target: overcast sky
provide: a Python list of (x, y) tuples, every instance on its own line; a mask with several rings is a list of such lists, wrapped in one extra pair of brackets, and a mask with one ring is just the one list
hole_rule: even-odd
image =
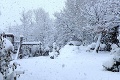
[(47, 12), (49, 12), (51, 18), (52, 17), (53, 19), (54, 15), (53, 17), (54, 12), (58, 12), (63, 9), (63, 8), (65, 5), (65, 3), (63, 3), (67, 0), (0, 0), (0, 9), (1, 13), (0, 18), (0, 29), (3, 29), (1, 30), (6, 29), (4, 28), (10, 25), (16, 25), (14, 24), (19, 23), (20, 14), (23, 10), (23, 9), (27, 10), (32, 9), (36, 9), (40, 7), (42, 8)]

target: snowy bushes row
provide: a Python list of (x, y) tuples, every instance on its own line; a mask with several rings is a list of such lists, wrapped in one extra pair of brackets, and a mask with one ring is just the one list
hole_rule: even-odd
[[(92, 42), (94, 43), (92, 43), (89, 45), (87, 47), (86, 51), (94, 50), (96, 46), (96, 43)], [(100, 50), (105, 50), (106, 45), (104, 44), (100, 44), (99, 49)]]
[(53, 46), (49, 47), (47, 47), (43, 48), (42, 46), (38, 45), (33, 45), (27, 46), (29, 45), (23, 45), (22, 48), (22, 58), (34, 57), (43, 56), (53, 56), (51, 57), (55, 56), (54, 57), (58, 55), (59, 53), (60, 47), (58, 47), (56, 43), (53, 43)]

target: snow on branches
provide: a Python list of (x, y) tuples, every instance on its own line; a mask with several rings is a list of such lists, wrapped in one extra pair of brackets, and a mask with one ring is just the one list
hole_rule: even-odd
[[(16, 73), (15, 69), (16, 69), (18, 64), (14, 62), (11, 66), (10, 63), (13, 59), (12, 56), (14, 49), (13, 45), (9, 40), (4, 37), (4, 33), (0, 35), (0, 75), (1, 73), (0, 78), (2, 75), (3, 79), (1, 80), (16, 80), (17, 79), (17, 75), (19, 75), (25, 72), (21, 72), (17, 71)], [(12, 72), (9, 70), (12, 69)]]

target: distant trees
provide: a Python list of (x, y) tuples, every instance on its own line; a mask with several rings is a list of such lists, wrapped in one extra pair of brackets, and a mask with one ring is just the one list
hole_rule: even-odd
[(69, 41), (70, 37), (74, 35), (81, 39), (83, 43), (85, 42), (90, 43), (95, 40), (93, 39), (100, 28), (106, 29), (104, 28), (109, 28), (110, 26), (114, 27), (115, 24), (118, 24), (119, 18), (120, 14), (119, 12), (120, 10), (119, 6), (120, 1), (118, 0), (87, 0), (67, 0), (65, 5), (66, 5), (64, 9), (59, 13), (55, 13), (56, 20), (55, 22), (58, 34), (58, 42), (61, 42), (61, 38), (63, 42), (62, 43)]
[(119, 5), (120, 1), (118, 0), (82, 0), (67, 0), (65, 4), (65, 7), (61, 12), (57, 12), (53, 15), (55, 16), (55, 20), (50, 19), (49, 14), (42, 9), (40, 8), (34, 10), (24, 11), (21, 14), (21, 18), (20, 18), (22, 25), (19, 25), (15, 26), (13, 32), (18, 36), (17, 34), (21, 34), (21, 32), (24, 36), (26, 41), (41, 41), (44, 45), (44, 47), (50, 45), (54, 42), (58, 43), (57, 44), (57, 45), (61, 45), (63, 46), (69, 41), (76, 37), (84, 44), (88, 44), (94, 41), (95, 41), (94, 38), (101, 28), (103, 29), (108, 28), (111, 26), (115, 27), (114, 26), (114, 24), (119, 24), (117, 23), (120, 19), (120, 3)]
[(54, 41), (54, 28), (53, 21), (54, 20), (50, 19), (49, 14), (42, 9), (43, 8), (39, 8), (37, 9), (26, 11), (24, 10), (21, 14), (21, 19), (20, 17), (21, 25), (11, 26), (9, 27), (12, 29), (8, 30), (16, 35), (14, 36), (17, 36), (17, 40), (19, 40), (19, 36), (22, 34), (24, 37), (24, 41), (41, 41), (44, 47), (47, 46), (51, 46)]
[[(57, 38), (57, 42), (63, 45), (64, 44), (68, 41), (69, 41), (69, 39), (73, 36), (71, 35), (75, 35), (73, 33), (75, 28), (76, 27), (72, 26), (74, 24), (73, 19), (74, 21), (74, 16), (75, 16), (72, 11), (73, 9), (74, 11), (74, 6), (71, 5), (73, 4), (69, 5), (66, 5), (65, 9), (62, 11), (60, 12), (62, 13), (55, 13), (56, 21), (55, 20), (55, 24), (57, 31), (57, 35), (58, 33)], [(69, 1), (70, 2), (68, 2), (65, 4), (69, 3), (73, 3)], [(74, 0), (72, 1), (75, 2)]]
[(33, 14), (32, 10), (30, 10), (26, 12), (25, 13), (25, 9), (21, 14), (21, 16), (20, 20), (22, 23), (21, 27), (22, 25), (22, 33), (23, 31), (22, 35), (24, 35), (25, 41), (29, 41), (30, 37), (28, 37), (32, 34), (33, 24)]
[(42, 9), (41, 8), (37, 8), (39, 9), (34, 10), (34, 19), (35, 17), (34, 21), (35, 19), (35, 24), (33, 32), (34, 36), (37, 41), (41, 41), (43, 43), (44, 47), (47, 46), (48, 46), (52, 45), (54, 37), (54, 27), (52, 19), (50, 19), (49, 14)]
[[(80, 0), (67, 0), (66, 5), (64, 9), (64, 10), (59, 13), (55, 13), (56, 20), (55, 22), (58, 34), (58, 39), (57, 39), (58, 41), (56, 42), (60, 42), (64, 44), (65, 46), (65, 43), (69, 41), (71, 39), (75, 37), (73, 36), (75, 36), (80, 39), (81, 39), (82, 42), (84, 42), (86, 37), (88, 36), (84, 36), (87, 34), (85, 32), (84, 34), (87, 24), (85, 22), (85, 17), (82, 16), (81, 7), (84, 1)], [(86, 32), (88, 32), (87, 29)]]

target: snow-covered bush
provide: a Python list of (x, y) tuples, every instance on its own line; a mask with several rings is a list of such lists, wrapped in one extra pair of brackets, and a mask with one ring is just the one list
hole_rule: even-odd
[(45, 50), (42, 50), (42, 55), (44, 56), (48, 56), (51, 48), (47, 46), (43, 49)]
[(53, 43), (53, 48), (52, 52), (49, 53), (51, 59), (53, 59), (57, 57), (58, 57), (59, 53), (60, 55), (59, 51), (59, 47), (55, 44), (57, 43)]
[[(88, 44), (86, 51), (94, 50), (97, 44), (93, 42), (93, 44), (92, 42), (89, 46)], [(99, 43), (101, 44), (98, 45), (99, 47), (98, 51), (99, 50), (100, 51), (104, 51), (106, 48), (106, 44)]]
[(119, 72), (120, 68), (120, 60), (118, 61), (115, 59), (114, 58), (110, 59), (109, 61), (107, 61), (104, 63), (103, 64), (104, 69), (110, 71), (115, 72)]
[(33, 56), (33, 57), (38, 56), (48, 56), (49, 54), (50, 49), (47, 45), (45, 48), (41, 47), (41, 49), (39, 45), (34, 45), (33, 47), (32, 45), (31, 52)]
[(40, 56), (42, 54), (39, 54), (39, 50), (40, 52), (39, 48), (40, 50), (39, 45), (33, 45), (31, 49), (31, 52), (33, 56)]
[[(120, 68), (120, 48), (115, 45), (112, 45), (112, 52), (110, 52), (114, 55), (113, 56), (110, 60), (105, 62), (104, 64), (103, 62), (103, 66), (106, 70), (115, 72), (119, 72)], [(116, 47), (117, 47), (117, 48), (116, 49)]]
[(71, 41), (67, 43), (68, 45), (79, 46), (81, 45), (81, 42), (79, 41)]
[[(4, 34), (1, 34), (0, 39), (0, 78), (2, 75), (3, 79), (1, 80), (17, 80), (14, 78), (18, 78), (17, 77), (16, 75), (12, 76), (9, 76), (13, 73), (15, 74), (16, 73), (15, 69), (17, 68), (17, 63), (13, 63), (11, 66), (10, 63), (13, 59), (12, 60), (13, 49), (14, 51), (13, 45), (10, 41), (5, 38), (4, 39)], [(12, 73), (10, 71), (11, 67), (12, 69)], [(13, 76), (14, 79), (12, 79)]]
[(99, 50), (102, 51), (104, 51), (106, 47), (106, 45), (104, 44), (100, 44)]
[(117, 50), (118, 52), (119, 48), (116, 44), (112, 44), (111, 46), (112, 50), (111, 48), (111, 54), (117, 53), (116, 52)]
[(96, 45), (96, 43), (90, 43), (92, 44), (88, 45), (86, 51), (94, 50)]
[(3, 40), (4, 40), (3, 44), (4, 46), (4, 50), (9, 52), (12, 51), (13, 53), (14, 49), (14, 46), (13, 45), (8, 39), (4, 38)]

